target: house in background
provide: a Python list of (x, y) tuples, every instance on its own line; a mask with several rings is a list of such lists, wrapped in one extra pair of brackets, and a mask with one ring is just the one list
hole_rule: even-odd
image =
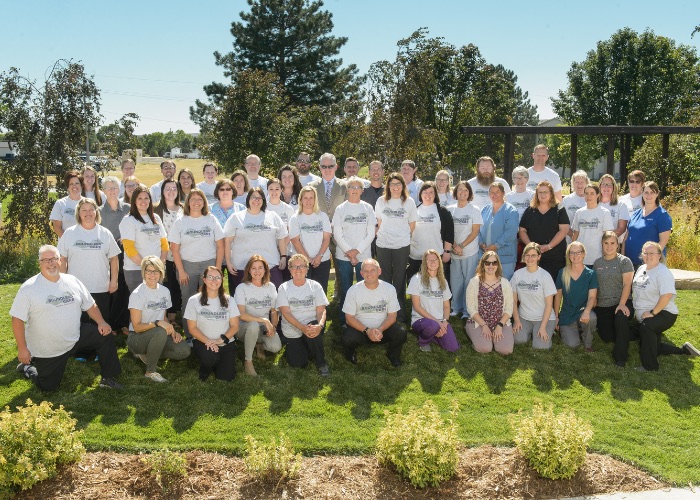
[(4, 141), (0, 141), (0, 160), (12, 160), (18, 155), (18, 151), (17, 146), (15, 142)]

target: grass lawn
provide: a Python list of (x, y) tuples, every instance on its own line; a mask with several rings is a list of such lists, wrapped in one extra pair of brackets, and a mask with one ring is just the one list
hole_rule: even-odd
[[(624, 371), (614, 367), (610, 357), (611, 348), (596, 339), (593, 354), (566, 348), (556, 340), (552, 352), (538, 352), (521, 345), (511, 357), (475, 354), (459, 321), (453, 322), (463, 348), (454, 355), (438, 350), (423, 354), (411, 334), (404, 350), (404, 365), (398, 369), (391, 368), (381, 348), (359, 350), (359, 366), (352, 366), (343, 359), (333, 324), (326, 334), (326, 352), (333, 375), (326, 380), (318, 376), (314, 368), (290, 369), (284, 360), (257, 362), (259, 377), (253, 379), (240, 373), (232, 383), (198, 380), (194, 354), (188, 361), (164, 363), (160, 372), (172, 382), (154, 385), (143, 377), (144, 366), (127, 352), (123, 335), (119, 340), (125, 392), (113, 392), (97, 388), (99, 377), (96, 365), (70, 362), (59, 392), (45, 395), (16, 374), (16, 349), (7, 314), (18, 285), (0, 285), (1, 332), (0, 343), (0, 405), (14, 407), (30, 398), (36, 401), (47, 399), (73, 412), (85, 434), (86, 447), (95, 450), (203, 449), (241, 454), (246, 433), (262, 439), (283, 430), (303, 453), (332, 453), (355, 454), (371, 452), (386, 409), (419, 405), (428, 397), (446, 411), (452, 399), (459, 401), (460, 438), (469, 446), (485, 443), (512, 446), (508, 416), (539, 402), (573, 410), (592, 423), (595, 433), (591, 445), (592, 450), (613, 455), (676, 484), (700, 483), (697, 450), (700, 438), (700, 360), (683, 356), (663, 357), (659, 373), (640, 373), (631, 368), (639, 364), (637, 345), (631, 346), (631, 359)], [(680, 317), (668, 337), (678, 344), (689, 340), (700, 346), (700, 292), (680, 291), (679, 295)], [(329, 317), (335, 317), (335, 305), (330, 305)]]

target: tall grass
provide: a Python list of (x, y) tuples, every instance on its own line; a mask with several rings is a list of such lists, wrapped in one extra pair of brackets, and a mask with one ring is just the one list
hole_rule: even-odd
[(0, 240), (0, 284), (16, 283), (24, 281), (31, 276), (39, 272), (38, 259), (38, 249), (44, 243), (37, 238), (32, 236), (23, 237), (19, 242), (12, 242), (5, 240)]
[(698, 222), (699, 216), (695, 211), (680, 205), (674, 205), (669, 210), (673, 220), (673, 231), (667, 248), (667, 267), (696, 271), (700, 271), (700, 235), (698, 231)]

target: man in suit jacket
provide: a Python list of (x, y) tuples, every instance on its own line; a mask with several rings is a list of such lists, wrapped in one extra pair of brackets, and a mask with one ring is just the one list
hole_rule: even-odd
[[(332, 221), (336, 208), (346, 200), (347, 188), (344, 181), (335, 177), (335, 173), (338, 167), (336, 157), (330, 153), (324, 153), (319, 160), (319, 167), (322, 175), (321, 179), (312, 182), (308, 184), (316, 190), (319, 209), (327, 214), (330, 221)], [(330, 247), (331, 256), (335, 256), (335, 250), (336, 244), (332, 237)], [(335, 258), (333, 257), (333, 263), (335, 269)], [(326, 193), (330, 193), (329, 197)]]

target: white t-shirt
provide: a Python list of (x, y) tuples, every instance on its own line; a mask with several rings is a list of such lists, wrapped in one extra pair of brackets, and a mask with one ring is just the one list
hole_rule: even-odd
[(55, 283), (46, 279), (43, 275), (37, 274), (22, 284), (15, 297), (9, 314), (25, 322), (25, 336), (28, 349), (33, 357), (44, 358), (52, 358), (68, 352), (80, 338), (80, 322), (81, 312), (89, 309), (94, 305), (94, 301), (86, 287), (75, 277), (67, 274), (60, 274), (59, 280)]
[[(517, 311), (522, 319), (533, 322), (541, 321), (545, 306), (545, 301), (546, 297), (555, 295), (557, 291), (555, 284), (550, 274), (539, 266), (535, 272), (530, 272), (525, 268), (521, 268), (514, 273), (510, 281), (512, 290), (517, 293), (520, 304)], [(553, 308), (548, 319), (553, 321), (556, 317)]]
[[(289, 225), (289, 235), (291, 240), (300, 235), (300, 241), (308, 256), (312, 259), (319, 253), (322, 246), (325, 233), (332, 233), (330, 222), (326, 213), (320, 212), (310, 214), (296, 213), (290, 218)], [(323, 262), (330, 260), (330, 251), (328, 247), (321, 257)]]
[(636, 197), (632, 197), (629, 193), (620, 197), (618, 201), (623, 204), (627, 206), (629, 214), (631, 214), (637, 209), (641, 208), (642, 198), (643, 198), (641, 194)]
[(419, 203), (418, 194), (423, 183), (422, 179), (414, 178), (411, 182), (407, 184), (407, 190), (409, 195), (417, 205)]
[(400, 198), (396, 199), (392, 198), (388, 201), (381, 197), (376, 201), (375, 211), (376, 219), (381, 222), (377, 236), (377, 246), (382, 248), (391, 249), (398, 249), (408, 246), (411, 242), (411, 233), (409, 223), (417, 221), (418, 215), (415, 202), (412, 198), (408, 198), (403, 203)]
[[(481, 211), (471, 203), (467, 203), (464, 207), (460, 208), (457, 204), (447, 207), (453, 218), (455, 238), (455, 243), (461, 243), (466, 240), (473, 230), (473, 224), (481, 225), (483, 222)], [(464, 248), (461, 256), (453, 253), (451, 259), (465, 259), (477, 253), (479, 249), (479, 239), (478, 235)]]
[(551, 183), (555, 193), (562, 190), (562, 186), (560, 177), (558, 173), (552, 169), (546, 167), (540, 172), (535, 171), (533, 167), (528, 167), (528, 174), (529, 176), (526, 188), (534, 192), (538, 183), (545, 180)]
[(376, 217), (372, 206), (366, 202), (353, 203), (346, 201), (337, 207), (333, 217), (332, 225), (334, 237), (336, 244), (336, 258), (345, 261), (350, 261), (344, 253), (355, 248), (359, 253), (357, 259), (361, 262), (371, 257), (371, 244), (375, 236)]
[[(287, 230), (289, 233), (289, 221), (291, 218), (297, 211), (295, 208), (285, 202), (280, 201), (276, 206), (268, 202), (267, 205), (266, 211), (271, 211), (279, 215)], [(297, 252), (295, 250), (290, 240), (287, 249), (287, 255), (291, 256)]]
[(227, 261), (232, 255), (234, 269), (240, 270), (244, 269), (250, 257), (254, 254), (259, 254), (267, 261), (270, 267), (278, 266), (280, 258), (278, 246), (278, 240), (286, 238), (288, 233), (286, 226), (278, 215), (271, 211), (264, 211), (256, 215), (250, 214), (248, 210), (235, 213), (228, 219), (224, 228), (224, 237), (234, 237), (230, 250), (225, 248)]
[(202, 262), (216, 258), (216, 242), (224, 238), (222, 229), (219, 222), (213, 214), (209, 214), (194, 218), (190, 216), (184, 216), (177, 218), (168, 234), (168, 238), (170, 242), (180, 245), (180, 254), (182, 260), (190, 262)]
[(164, 180), (162, 180), (150, 186), (149, 190), (151, 197), (152, 204), (154, 205), (158, 204), (161, 198), (161, 185), (163, 184)]
[(524, 212), (530, 205), (530, 203), (536, 192), (526, 189), (524, 192), (520, 193), (513, 191), (510, 192), (505, 195), (505, 201), (509, 203), (515, 207), (518, 211), (520, 220)]
[(269, 318), (270, 311), (277, 308), (277, 291), (273, 282), (269, 282), (264, 285), (259, 287), (251, 283), (241, 283), (236, 289), (234, 299), (238, 306), (244, 306), (247, 313), (257, 317)]
[(56, 220), (62, 222), (62, 228), (64, 231), (68, 228), (76, 224), (75, 213), (78, 204), (82, 198), (82, 197), (78, 200), (73, 200), (67, 196), (56, 201), (48, 218), (52, 221)]
[(604, 231), (614, 229), (610, 212), (599, 204), (597, 207), (592, 209), (584, 208), (579, 209), (574, 216), (573, 222), (571, 226), (574, 231), (578, 231), (578, 241), (584, 244), (586, 251), (584, 259), (584, 264), (591, 266), (600, 257), (602, 257), (602, 236)]
[(438, 196), (439, 200), (439, 204), (444, 207), (447, 207), (457, 202), (451, 192), (446, 192), (448, 193), (439, 193)]
[(109, 259), (120, 254), (121, 252), (111, 232), (98, 224), (91, 230), (84, 229), (81, 225), (76, 224), (66, 230), (58, 242), (58, 247), (60, 255), (67, 258), (68, 273), (78, 278), (91, 293), (104, 293), (109, 291), (110, 271)]
[(618, 202), (617, 205), (612, 206), (608, 203), (600, 202), (600, 206), (601, 206), (609, 210), (611, 216), (614, 229), (616, 229), (618, 225), (619, 220), (624, 220), (629, 221), (630, 217), (628, 208), (625, 204)]
[[(435, 318), (440, 319), (444, 317), (444, 310), (443, 306), (444, 302), (453, 298), (447, 282), (445, 290), (440, 289), (437, 277), (430, 278), (430, 288), (423, 286), (421, 273), (417, 273), (411, 279), (406, 292), (410, 295), (418, 295), (420, 298), (420, 304), (429, 314)], [(412, 312), (411, 324), (424, 317), (420, 315), (414, 309)]]
[(309, 175), (299, 175), (299, 179), (302, 186), (303, 187), (310, 183), (321, 179), (321, 177), (317, 176), (312, 173), (307, 174)]
[[(165, 229), (159, 216), (154, 214), (156, 222), (154, 225), (146, 214), (144, 218), (145, 223), (140, 222), (130, 215), (124, 218), (119, 225), (120, 232), (122, 236), (122, 240), (129, 240), (134, 241), (135, 247), (139, 255), (142, 257), (153, 255), (160, 257), (161, 253), (161, 238), (167, 238)], [(128, 271), (141, 270), (140, 266), (133, 262), (129, 257), (125, 255), (124, 262), (124, 270)]]
[[(86, 192), (85, 197), (93, 200), (97, 199), (95, 198), (95, 194), (93, 191)], [(105, 194), (101, 189), (100, 192), (102, 202), (101, 207), (102, 205), (103, 207), (106, 202), (106, 196)]]
[[(313, 280), (307, 279), (302, 286), (296, 286), (292, 280), (283, 283), (278, 290), (277, 303), (278, 308), (285, 306), (289, 307), (293, 317), (303, 325), (305, 325), (316, 320), (316, 307), (321, 306), (327, 306), (329, 303), (324, 290), (319, 283)], [(292, 338), (300, 338), (303, 334), (301, 331), (290, 323), (282, 315), (282, 330), (285, 337)]]
[[(568, 195), (563, 198), (562, 203), (566, 211), (569, 218), (570, 223), (573, 222), (575, 214), (579, 209), (587, 207), (586, 206), (585, 198), (581, 196), (577, 196), (575, 192)], [(566, 236), (567, 244), (571, 243), (571, 237)]]
[[(183, 215), (183, 207), (178, 207), (177, 211), (168, 211), (167, 214), (164, 210), (162, 220), (163, 226), (166, 232), (166, 236), (167, 238), (174, 224), (175, 220)], [(167, 260), (173, 262), (172, 250), (169, 250), (166, 259)]]
[(207, 199), (208, 205), (210, 206), (217, 201), (214, 195), (215, 190), (217, 182), (215, 180), (212, 184), (208, 184), (206, 181), (202, 181), (195, 186), (204, 192)]
[(218, 297), (214, 298), (208, 298), (208, 305), (204, 306), (200, 304), (201, 293), (198, 293), (188, 299), (183, 318), (187, 320), (192, 320), (196, 321), (197, 328), (209, 339), (218, 339), (228, 330), (231, 318), (240, 316), (238, 308), (232, 298), (227, 295), (228, 303), (228, 307), (224, 307)]
[(384, 322), (389, 313), (399, 312), (400, 308), (395, 287), (389, 283), (379, 280), (377, 288), (372, 290), (367, 288), (363, 280), (350, 287), (346, 295), (345, 301), (342, 309), (344, 313), (352, 315), (366, 327), (371, 328), (377, 328)]
[[(472, 203), (482, 210), (487, 205), (491, 205), (491, 201), (489, 195), (490, 184), (485, 186), (479, 183), (479, 182), (475, 176), (467, 181), (472, 188), (473, 194), (473, 198)], [(509, 193), (511, 190), (507, 181), (499, 177), (495, 177), (494, 182), (499, 182), (504, 188), (505, 194)]]
[(642, 322), (642, 314), (649, 311), (656, 306), (661, 295), (669, 294), (673, 294), (672, 298), (663, 310), (667, 311), (673, 314), (678, 314), (679, 310), (675, 302), (676, 292), (675, 283), (675, 279), (671, 271), (663, 264), (660, 263), (652, 269), (647, 271), (646, 263), (640, 266), (634, 276), (632, 286), (633, 304), (637, 320)]
[(409, 256), (415, 260), (421, 260), (425, 251), (429, 249), (435, 249), (440, 255), (444, 252), (441, 236), (441, 223), (436, 203), (434, 203), (428, 206), (422, 205), (417, 208), (418, 217), (411, 240)]
[(266, 178), (261, 176), (258, 176), (258, 178), (254, 180), (253, 179), (249, 179), (249, 184), (250, 188), (259, 187), (264, 191), (265, 196), (267, 196), (267, 186), (269, 179)]
[[(144, 281), (130, 294), (128, 308), (141, 311), (141, 323), (154, 323), (164, 319), (168, 308), (172, 307), (170, 291), (164, 286), (158, 283), (154, 289), (147, 286)], [(133, 325), (130, 321), (129, 330), (134, 331)]]

